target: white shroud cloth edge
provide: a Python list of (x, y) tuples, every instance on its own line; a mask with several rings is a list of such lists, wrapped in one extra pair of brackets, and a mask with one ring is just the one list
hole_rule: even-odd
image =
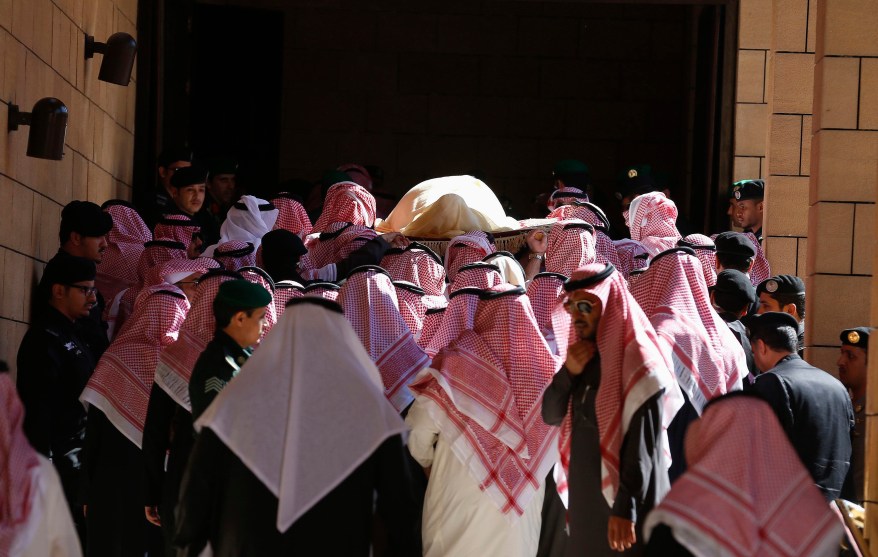
[(238, 375), (220, 394), (195, 424), (196, 428), (209, 427), (279, 499), (277, 528), (282, 533), (362, 464), (387, 438), (407, 431), (406, 425), (385, 397), (379, 373), (344, 316), (315, 304), (291, 305)]

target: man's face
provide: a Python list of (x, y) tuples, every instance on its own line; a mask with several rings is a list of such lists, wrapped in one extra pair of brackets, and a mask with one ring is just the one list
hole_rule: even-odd
[(754, 199), (743, 200), (737, 201), (736, 207), (735, 218), (739, 226), (746, 229), (756, 230), (762, 227), (763, 208), (763, 204), (762, 200)]
[(236, 176), (233, 174), (220, 174), (210, 178), (208, 182), (208, 189), (213, 198), (219, 203), (224, 206), (229, 206), (235, 201), (236, 185)]
[(174, 173), (177, 169), (191, 166), (190, 161), (176, 161), (169, 164), (165, 167), (159, 167), (158, 171), (161, 182), (166, 191), (170, 194), (173, 188), (170, 184), (170, 181)]
[(843, 385), (853, 391), (860, 391), (865, 387), (867, 372), (867, 354), (865, 350), (861, 348), (843, 344), (840, 348), (840, 353), (837, 363), (839, 374), (839, 378)]
[(84, 236), (76, 232), (72, 232), (68, 241), (65, 245), (65, 249), (69, 254), (91, 260), (98, 264), (102, 261), (103, 253), (108, 245), (106, 236)]
[(72, 320), (88, 317), (92, 308), (97, 302), (97, 292), (94, 286), (94, 281), (81, 281), (67, 285), (63, 285), (57, 284), (53, 286), (53, 305), (62, 313)]
[(773, 368), (775, 363), (772, 358), (772, 354), (765, 343), (760, 339), (750, 339), (753, 356), (755, 365), (759, 370), (766, 371)]
[(195, 272), (186, 277), (182, 280), (174, 284), (181, 289), (184, 294), (191, 303), (193, 299), (196, 291), (198, 279), (202, 276), (202, 272)]
[(249, 316), (244, 312), (239, 312), (234, 319), (240, 319), (238, 324), (239, 328), (239, 334), (237, 340), (242, 347), (254, 346), (258, 343), (262, 336), (265, 325), (265, 319), (267, 311), (266, 307), (254, 309)]
[(602, 307), (601, 300), (593, 294), (586, 291), (580, 290), (572, 292), (568, 297), (568, 301), (565, 304), (565, 308), (572, 317), (575, 331), (579, 340), (595, 340), (602, 312)]
[(771, 295), (766, 292), (761, 292), (759, 295), (759, 307), (757, 311), (758, 314), (763, 314), (769, 312), (783, 312), (780, 302), (771, 297)]
[(195, 184), (179, 188), (170, 187), (170, 193), (172, 198), (178, 208), (186, 214), (193, 215), (199, 211), (203, 205), (205, 194), (205, 184)]
[(203, 246), (204, 242), (203, 238), (200, 232), (194, 232), (191, 241), (187, 248), (187, 257), (190, 259), (195, 259), (201, 255), (204, 250)]

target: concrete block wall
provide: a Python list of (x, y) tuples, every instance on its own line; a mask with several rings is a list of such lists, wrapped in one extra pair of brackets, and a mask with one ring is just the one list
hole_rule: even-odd
[(750, 178), (764, 178), (769, 118), (767, 72), (772, 36), (771, 28), (772, 12), (772, 0), (741, 0), (739, 11), (738, 57), (736, 99), (735, 139), (733, 177), (735, 181)]
[(130, 198), (134, 134), (135, 83), (125, 88), (97, 80), (101, 54), (90, 60), (84, 59), (84, 39), (86, 32), (103, 43), (113, 32), (124, 31), (136, 37), (137, 0), (0, 0), (0, 101), (17, 105), (28, 113), (35, 102), (44, 97), (56, 97), (65, 103), (70, 113), (63, 161), (50, 161), (26, 157), (28, 126), (7, 134), (7, 108), (0, 105), (0, 359), (6, 360), (14, 372), (17, 347), (28, 326), (31, 311), (31, 293), (42, 272), (45, 263), (58, 249), (58, 229), (61, 208), (73, 199), (87, 199), (100, 203), (111, 198)]

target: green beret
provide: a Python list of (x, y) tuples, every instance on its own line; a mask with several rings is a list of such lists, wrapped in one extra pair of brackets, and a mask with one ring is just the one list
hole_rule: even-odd
[(793, 275), (777, 275), (766, 280), (759, 284), (756, 291), (757, 295), (764, 292), (771, 295), (778, 294), (805, 294), (805, 285), (801, 278)]
[(238, 164), (234, 159), (226, 158), (212, 160), (208, 168), (208, 177), (211, 178), (221, 174), (237, 174)]
[(219, 303), (231, 308), (252, 309), (266, 306), (272, 302), (272, 296), (263, 286), (241, 279), (237, 279), (222, 283), (219, 288), (215, 300)]
[(553, 176), (563, 176), (568, 175), (589, 174), (589, 169), (587, 165), (579, 160), (571, 159), (564, 159), (556, 164), (553, 169)]
[(742, 180), (733, 184), (730, 198), (733, 197), (737, 200), (758, 199), (763, 199), (765, 186), (764, 181), (760, 179), (748, 179), (746, 180)]
[(626, 167), (621, 171), (617, 177), (617, 188), (616, 195), (617, 199), (621, 200), (627, 197), (632, 197), (653, 191), (657, 191), (661, 189), (654, 177), (651, 166), (647, 164), (640, 164)]
[(840, 339), (843, 345), (853, 346), (868, 350), (869, 335), (872, 329), (868, 327), (854, 327), (856, 328), (846, 329), (840, 333)]

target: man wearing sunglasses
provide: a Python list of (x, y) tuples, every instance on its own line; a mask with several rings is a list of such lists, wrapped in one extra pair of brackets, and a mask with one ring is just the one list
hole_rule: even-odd
[(17, 387), (25, 409), (24, 432), (35, 449), (50, 459), (57, 469), (81, 539), (84, 543), (84, 520), (79, 493), (80, 461), (84, 440), (86, 417), (85, 407), (78, 400), (96, 365), (97, 358), (83, 338), (80, 324), (97, 302), (94, 282), (96, 271), (94, 261), (70, 255), (54, 258), (48, 263), (38, 288), (38, 306), (33, 323), (21, 342), (17, 358), (18, 369)]

